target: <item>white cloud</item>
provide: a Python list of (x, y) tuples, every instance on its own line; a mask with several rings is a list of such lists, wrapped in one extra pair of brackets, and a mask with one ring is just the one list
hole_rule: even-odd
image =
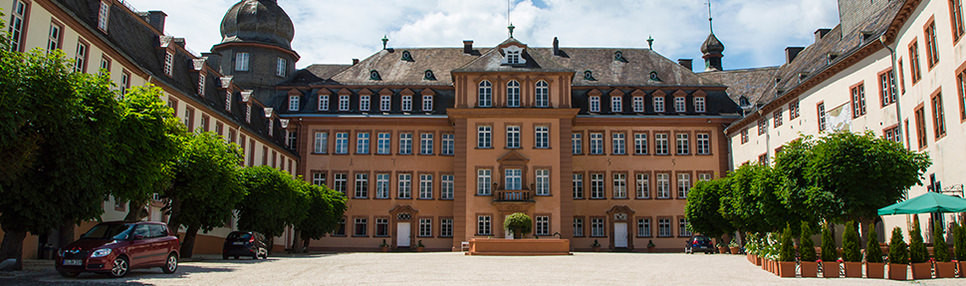
[[(492, 46), (507, 39), (506, 2), (490, 0), (398, 0), (390, 1), (368, 0), (284, 0), (279, 3), (292, 18), (297, 30), (293, 47), (302, 57), (297, 66), (321, 63), (349, 63), (352, 58), (366, 58), (382, 48), (381, 37), (388, 35), (391, 47), (460, 47), (462, 40), (473, 39), (476, 46)], [(704, 0), (611, 0), (607, 1), (567, 0), (514, 0), (511, 17), (516, 28), (515, 37), (531, 46), (546, 47), (551, 45), (553, 37), (559, 37), (562, 47), (647, 47), (646, 38), (654, 37), (654, 49), (669, 58), (694, 58), (697, 66), (701, 66), (699, 47), (708, 34), (707, 7)], [(764, 0), (758, 1), (731, 0), (714, 2), (715, 32), (726, 46), (724, 64), (727, 69), (781, 64), (784, 59), (783, 50), (785, 46), (810, 44), (814, 29), (835, 26), (838, 21), (836, 0)], [(225, 11), (238, 1), (232, 0), (127, 0), (140, 10), (164, 10), (168, 15), (166, 30), (168, 34), (187, 38), (190, 48), (196, 51), (206, 51), (220, 41), (219, 26)]]

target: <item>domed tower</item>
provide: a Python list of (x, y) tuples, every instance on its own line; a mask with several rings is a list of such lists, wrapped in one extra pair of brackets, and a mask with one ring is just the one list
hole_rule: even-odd
[(723, 57), (724, 46), (712, 32), (701, 46), (701, 51), (705, 60), (706, 66), (706, 71), (722, 71), (722, 62), (721, 58)]
[(296, 62), (300, 57), (290, 46), (295, 34), (293, 22), (283, 9), (279, 7), (276, 0), (242, 0), (230, 8), (223, 18), (220, 29), (222, 41), (212, 48), (212, 52), (220, 56), (220, 67), (223, 74), (233, 76), (233, 82), (244, 88), (270, 87), (289, 78), (294, 74)]

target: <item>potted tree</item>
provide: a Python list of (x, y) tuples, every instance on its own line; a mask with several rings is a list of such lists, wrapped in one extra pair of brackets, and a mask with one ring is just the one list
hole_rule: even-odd
[(727, 246), (721, 238), (720, 237), (717, 241), (716, 246), (720, 254), (725, 254), (729, 253), (729, 250)]
[(913, 227), (910, 233), (909, 258), (911, 265), (913, 279), (919, 280), (920, 279), (932, 279), (931, 268), (931, 264), (929, 261), (929, 254), (922, 238), (918, 216), (914, 216)]
[(601, 247), (598, 241), (598, 240), (595, 239), (592, 245), (593, 251), (595, 252), (599, 252)]
[(872, 223), (868, 232), (868, 243), (866, 249), (866, 278), (884, 278), (884, 265), (882, 257), (883, 254), (878, 241), (874, 223)]
[[(653, 244), (653, 240), (649, 240), (649, 241), (647, 245), (648, 252), (652, 253), (656, 252), (656, 247), (654, 243)], [(596, 244), (596, 241), (595, 242)]]
[(730, 252), (732, 254), (739, 254), (740, 252), (740, 245), (737, 240), (736, 238), (733, 238), (729, 244)]
[(504, 228), (509, 230), (513, 232), (514, 238), (521, 238), (532, 230), (533, 221), (529, 216), (523, 213), (514, 213), (508, 216), (504, 222)]
[(389, 250), (389, 245), (387, 243), (385, 239), (383, 239), (381, 245), (380, 243), (380, 247), (382, 251), (383, 252), (388, 252)]
[(903, 239), (902, 231), (899, 227), (895, 227), (893, 230), (889, 246), (889, 279), (896, 280), (906, 280), (908, 261), (908, 252), (907, 247)]
[(826, 222), (822, 230), (821, 259), (823, 278), (839, 278), (839, 265), (836, 245), (833, 237), (830, 223)]
[(419, 252), (423, 252), (424, 248), (424, 246), (422, 242), (422, 240), (418, 240), (417, 247), (417, 251)]
[(966, 221), (964, 221), (962, 225), (953, 224), (954, 226), (953, 231), (954, 229), (954, 249), (956, 257), (958, 261), (959, 273), (959, 278), (966, 278)]
[(856, 278), (862, 278), (862, 256), (859, 244), (861, 242), (857, 231), (855, 221), (851, 221), (846, 224), (843, 234), (843, 253), (842, 258), (844, 262), (845, 273), (845, 277)]
[(782, 234), (778, 266), (778, 275), (781, 277), (796, 277), (796, 269), (795, 254), (790, 225), (787, 225)]
[(955, 268), (955, 264), (951, 262), (947, 243), (946, 242), (943, 229), (941, 223), (937, 221), (934, 224), (934, 232), (933, 236), (934, 254), (936, 278), (950, 278), (954, 277)]
[(809, 223), (803, 221), (801, 227), (801, 232), (799, 249), (801, 269), (801, 273), (802, 277), (817, 277), (817, 269), (816, 254), (813, 240), (811, 238), (812, 233), (809, 227)]

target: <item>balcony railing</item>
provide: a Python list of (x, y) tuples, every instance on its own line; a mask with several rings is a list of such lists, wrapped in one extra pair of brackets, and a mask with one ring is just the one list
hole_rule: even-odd
[(497, 190), (495, 198), (494, 196), (494, 201), (505, 202), (533, 202), (533, 193), (529, 190)]

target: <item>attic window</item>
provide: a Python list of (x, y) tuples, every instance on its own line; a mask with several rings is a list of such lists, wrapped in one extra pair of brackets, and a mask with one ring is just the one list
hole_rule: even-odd
[(403, 51), (402, 54), (401, 60), (404, 61), (410, 62), (414, 62), (414, 60), (412, 57), (410, 52), (408, 51)]
[(382, 80), (380, 75), (378, 71), (374, 70), (371, 70), (370, 73), (370, 80), (379, 81), (381, 81)]
[(655, 71), (651, 71), (649, 75), (649, 79), (653, 81), (663, 81), (658, 77), (658, 73)]
[(620, 62), (625, 62), (626, 64), (627, 60), (623, 57), (623, 55), (622, 51), (616, 51), (614, 55), (614, 60)]
[(739, 99), (739, 105), (742, 107), (746, 107), (750, 106), (750, 104), (748, 98), (744, 96), (741, 96)]
[(827, 64), (830, 65), (838, 56), (838, 54), (832, 53), (828, 53), (827, 56)]
[(798, 78), (799, 83), (800, 83), (806, 79), (808, 77), (809, 73), (807, 72), (800, 72)]
[(516, 46), (510, 46), (503, 49), (505, 55), (503, 60), (503, 64), (510, 65), (518, 65), (525, 64), (526, 60), (522, 56), (523, 48)]
[(426, 70), (424, 73), (424, 80), (429, 80), (433, 81), (437, 80), (437, 79), (432, 71), (433, 70)]
[(592, 71), (588, 70), (587, 70), (585, 71), (584, 72), (584, 79), (590, 81), (594, 81), (596, 80), (593, 75)]

